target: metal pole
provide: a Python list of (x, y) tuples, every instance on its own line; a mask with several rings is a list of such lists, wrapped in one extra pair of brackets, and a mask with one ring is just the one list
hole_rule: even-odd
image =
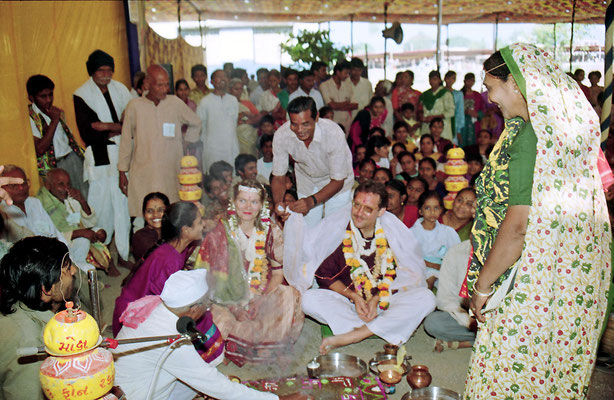
[(495, 15), (496, 19), (495, 20), (494, 34), (493, 39), (494, 49), (495, 53), (498, 49), (498, 29), (499, 15), (497, 12)]
[(95, 269), (91, 269), (87, 271), (89, 291), (91, 301), (92, 315), (98, 325), (99, 329), (102, 329), (102, 324), (100, 304), (100, 298), (99, 294), (97, 273)]
[(570, 45), (569, 54), (569, 72), (572, 73), (572, 64), (573, 46), (574, 30), (575, 20), (576, 4), (576, 0), (574, 0), (573, 3), (573, 10), (572, 14), (571, 31)]
[(178, 27), (178, 37), (181, 37), (181, 0), (177, 0), (177, 9)]
[(556, 60), (557, 39), (556, 28), (556, 23), (554, 23), (553, 26), (553, 33), (554, 43), (553, 52), (554, 60)]
[(352, 14), (350, 15), (351, 29), (351, 54), (353, 58), (354, 56), (354, 49), (353, 30), (354, 14)]
[[(387, 72), (386, 73), (387, 65), (387, 38), (384, 38), (385, 42), (384, 43), (384, 65), (383, 63), (384, 69), (384, 80), (386, 80)], [(386, 30), (387, 26), (387, 13), (388, 3), (384, 3), (384, 30)]]
[(437, 31), (437, 39), (436, 48), (436, 63), (438, 72), (440, 70), (441, 54), (441, 49), (440, 40), (441, 36), (442, 14), (442, 6), (443, 0), (438, 0), (438, 8)]
[(614, 55), (613, 51), (614, 33), (614, 4), (612, 0), (608, 0), (608, 4), (606, 10), (605, 23), (606, 33), (604, 53), (605, 53), (604, 62), (604, 102), (600, 118), (601, 124), (601, 130), (602, 134), (601, 139), (603, 143), (608, 138), (611, 114), (613, 87), (613, 67)]

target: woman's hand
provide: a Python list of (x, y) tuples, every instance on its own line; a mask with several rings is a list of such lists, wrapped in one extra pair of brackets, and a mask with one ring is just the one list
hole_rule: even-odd
[(490, 297), (491, 296), (481, 296), (474, 293), (471, 300), (470, 308), (474, 315), (476, 319), (480, 322), (485, 322), (485, 318), (481, 311)]

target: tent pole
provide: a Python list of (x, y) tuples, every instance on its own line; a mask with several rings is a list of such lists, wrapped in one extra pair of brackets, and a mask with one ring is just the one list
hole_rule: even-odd
[(569, 51), (569, 72), (572, 73), (572, 62), (573, 48), (574, 30), (575, 20), (576, 4), (576, 0), (574, 0), (573, 3), (572, 19), (571, 26), (570, 48)]
[(494, 49), (495, 53), (498, 49), (498, 29), (499, 19), (499, 15), (497, 12), (495, 15), (495, 22), (493, 38)]
[(608, 0), (608, 4), (606, 10), (605, 23), (606, 33), (604, 54), (605, 52), (604, 64), (604, 102), (600, 118), (601, 124), (601, 141), (603, 142), (608, 138), (611, 119), (611, 114), (613, 87), (613, 65), (614, 55), (613, 51), (614, 33), (614, 4), (612, 0)]
[(441, 49), (440, 40), (441, 36), (442, 14), (442, 6), (443, 0), (438, 0), (438, 11), (437, 28), (437, 32), (436, 55), (436, 63), (438, 72), (440, 70), (441, 56)]
[(177, 13), (178, 31), (178, 36), (180, 39), (181, 35), (181, 0), (177, 0)]
[[(386, 80), (387, 72), (386, 73), (387, 67), (387, 38), (384, 38), (384, 64), (383, 62), (384, 70), (384, 80)], [(387, 27), (387, 13), (388, 3), (384, 3), (384, 31)]]
[(351, 30), (351, 54), (353, 58), (354, 56), (354, 40), (353, 36), (354, 30), (353, 31), (354, 14), (351, 14), (350, 16), (350, 20), (351, 26), (350, 24)]
[(556, 21), (553, 25), (553, 35), (554, 41), (553, 54), (555, 61), (556, 59), (557, 39), (556, 28)]

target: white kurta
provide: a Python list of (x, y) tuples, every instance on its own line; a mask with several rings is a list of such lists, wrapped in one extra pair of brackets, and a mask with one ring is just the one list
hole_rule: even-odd
[[(215, 368), (202, 360), (191, 343), (187, 342), (174, 349), (162, 365), (153, 396), (153, 400), (166, 400), (173, 392), (174, 398), (178, 398), (179, 391), (174, 391), (180, 381), (198, 391), (221, 400), (269, 400), (278, 399), (277, 395), (257, 391), (230, 380)], [(115, 384), (120, 386), (130, 400), (145, 400), (155, 369), (156, 364), (168, 346), (152, 346), (152, 342), (145, 343), (125, 344), (113, 351), (116, 358), (115, 367)], [(157, 306), (145, 321), (135, 329), (124, 326), (117, 336), (118, 339), (177, 334), (176, 325), (178, 317), (169, 311), (163, 303)], [(195, 394), (181, 391), (186, 394), (185, 400), (191, 400)]]
[(358, 83), (354, 84), (351, 79), (347, 80), (352, 84), (353, 88), (353, 93), (352, 102), (356, 103), (358, 104), (358, 108), (352, 111), (352, 120), (355, 118), (357, 113), (368, 105), (373, 95), (373, 91), (371, 83), (367, 78), (361, 77)]
[(213, 162), (224, 160), (234, 167), (234, 161), (239, 152), (239, 144), (237, 136), (237, 123), (239, 106), (236, 98), (228, 93), (223, 96), (218, 96), (212, 92), (203, 98), (198, 106), (197, 113), (202, 122), (201, 138), (203, 143), (203, 159), (204, 167), (207, 171)]
[(302, 96), (310, 97), (314, 100), (316, 104), (317, 110), (319, 110), (324, 106), (324, 102), (323, 98), (321, 94), (318, 90), (314, 89), (311, 90), (308, 95), (300, 86), (296, 91), (289, 95), (289, 101), (291, 101), (296, 98)]
[(14, 205), (9, 206), (3, 200), (0, 204), (0, 208), (12, 224), (13, 223), (29, 231), (35, 235), (55, 238), (65, 244), (69, 249), (72, 261), (82, 270), (86, 271), (95, 267), (84, 260), (88, 253), (79, 252), (79, 247), (75, 248), (67, 241), (65, 237), (55, 226), (39, 199), (34, 197), (29, 197), (24, 201), (26, 214), (18, 207)]

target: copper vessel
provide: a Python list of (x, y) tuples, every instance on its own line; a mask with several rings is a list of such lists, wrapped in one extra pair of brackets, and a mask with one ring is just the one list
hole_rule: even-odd
[(399, 349), (399, 346), (388, 343), (384, 344), (384, 353), (390, 355), (396, 356)]
[(429, 386), (432, 380), (432, 377), (427, 367), (423, 365), (414, 365), (409, 373), (406, 378), (408, 383), (412, 389), (422, 388)]

